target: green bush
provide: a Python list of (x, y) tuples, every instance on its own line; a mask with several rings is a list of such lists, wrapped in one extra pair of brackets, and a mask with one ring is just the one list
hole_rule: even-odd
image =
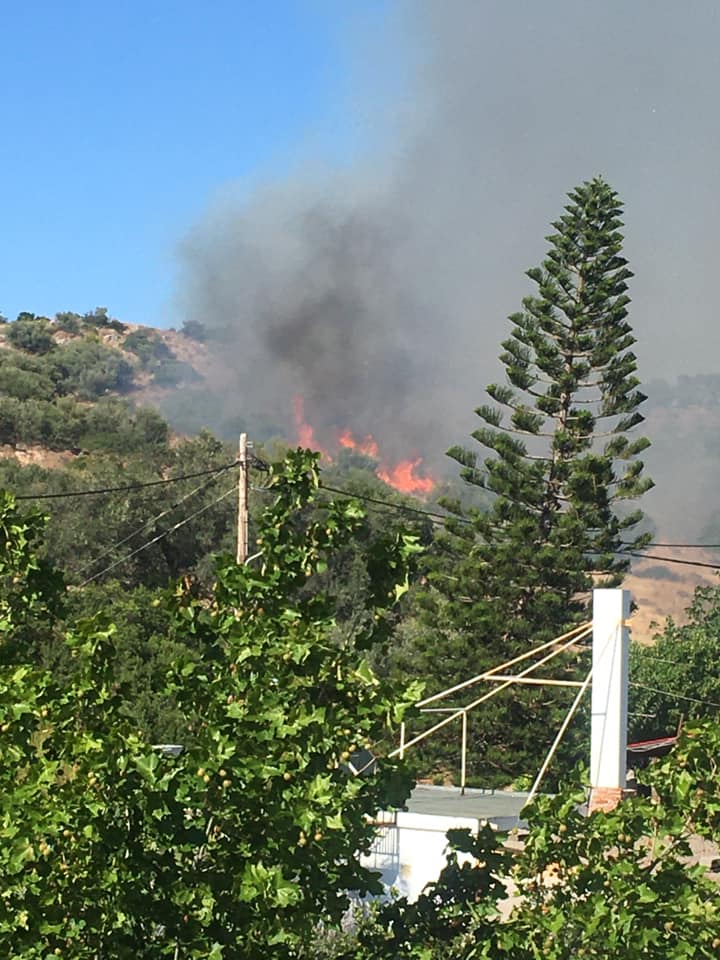
[(100, 401), (87, 409), (82, 434), (79, 439), (79, 445), (85, 450), (90, 450), (120, 453), (130, 453), (166, 444), (168, 437), (168, 425), (156, 411), (146, 408), (133, 409), (127, 402), (109, 398)]
[(86, 325), (102, 328), (112, 329), (118, 332), (124, 332), (127, 328), (125, 324), (118, 320), (108, 316), (108, 309), (105, 307), (96, 307), (94, 311), (85, 313), (82, 317), (82, 322)]
[(81, 329), (82, 317), (78, 314), (71, 312), (60, 312), (55, 314), (55, 325), (57, 329), (70, 333), (79, 333)]
[(90, 400), (98, 398), (110, 391), (124, 391), (132, 385), (133, 377), (133, 368), (119, 351), (92, 340), (77, 340), (64, 345), (56, 357), (56, 377), (62, 385), (62, 393), (75, 393), (83, 399)]
[(158, 447), (168, 443), (168, 425), (155, 410), (143, 408), (135, 410), (127, 403), (113, 398), (102, 400), (89, 407), (70, 397), (61, 397), (52, 401), (34, 398), (22, 401), (14, 397), (0, 397), (0, 444), (37, 443), (54, 450), (96, 450), (124, 454)]
[(167, 360), (159, 363), (154, 371), (153, 378), (154, 383), (160, 386), (176, 386), (181, 383), (189, 383), (200, 379), (199, 375), (192, 365), (183, 361), (171, 360)]
[(44, 354), (50, 351), (55, 345), (53, 340), (51, 327), (46, 318), (34, 316), (30, 314), (20, 314), (17, 320), (9, 326), (7, 337), (8, 341), (16, 348), (35, 354)]
[(201, 321), (195, 320), (189, 320), (184, 322), (181, 328), (181, 333), (187, 337), (195, 340), (199, 342), (205, 342), (208, 336), (206, 327)]
[(16, 398), (0, 398), (0, 444), (8, 444), (13, 445), (19, 440), (19, 421), (20, 401)]
[(147, 329), (138, 329), (128, 335), (123, 344), (124, 349), (132, 352), (137, 356), (144, 367), (151, 366), (154, 362), (172, 358), (172, 353), (160, 336)]
[(39, 363), (34, 370), (32, 364), (27, 364), (22, 362), (24, 358), (5, 350), (0, 356), (0, 394), (21, 399), (39, 398), (44, 399), (49, 399), (55, 394), (55, 385), (45, 369)]

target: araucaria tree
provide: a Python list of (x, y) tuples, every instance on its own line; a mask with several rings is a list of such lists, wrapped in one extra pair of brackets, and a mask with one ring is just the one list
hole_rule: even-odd
[[(616, 193), (599, 177), (572, 190), (564, 214), (553, 224), (549, 250), (541, 266), (527, 272), (537, 289), (510, 318), (512, 333), (502, 344), (506, 383), (487, 386), (492, 403), (480, 406), (476, 411), (483, 423), (472, 435), (490, 454), (458, 447), (449, 452), (462, 466), (461, 477), (489, 494), (489, 508), (451, 521), (445, 544), (452, 562), (441, 561), (433, 579), (438, 589), (432, 607), (449, 643), (448, 676), (491, 665), (534, 642), (551, 637), (586, 615), (592, 585), (618, 586), (629, 563), (627, 555), (647, 540), (634, 532), (643, 515), (624, 506), (652, 486), (637, 457), (650, 441), (628, 435), (644, 420), (638, 409), (645, 398), (638, 388), (634, 338), (628, 319), (628, 280), (632, 275), (622, 254), (621, 205)], [(547, 693), (537, 690), (518, 699), (514, 714), (503, 719), (514, 728), (538, 719)], [(522, 751), (504, 749), (514, 732), (508, 730), (493, 744), (488, 736), (488, 757), (507, 771), (523, 767)]]

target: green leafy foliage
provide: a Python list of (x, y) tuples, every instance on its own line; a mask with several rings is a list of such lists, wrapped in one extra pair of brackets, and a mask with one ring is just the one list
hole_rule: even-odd
[(56, 394), (57, 388), (52, 372), (51, 358), (39, 357), (18, 352), (6, 350), (0, 354), (0, 396), (16, 398), (22, 400), (34, 399), (49, 400)]
[(79, 314), (69, 311), (62, 311), (55, 314), (55, 323), (56, 329), (72, 334), (76, 334), (80, 333), (82, 325), (82, 318)]
[(16, 348), (33, 354), (47, 354), (54, 346), (51, 328), (47, 318), (34, 316), (33, 314), (21, 313), (16, 320), (8, 327), (7, 336), (8, 341)]
[(84, 400), (96, 399), (110, 392), (122, 392), (132, 384), (133, 369), (118, 350), (106, 346), (94, 340), (78, 339), (65, 344), (57, 353), (54, 375), (54, 379), (61, 385), (62, 392), (75, 395)]
[(62, 577), (41, 555), (42, 541), (46, 518), (37, 512), (23, 517), (16, 509), (13, 498), (5, 490), (0, 490), (0, 665), (30, 658), (40, 636), (47, 633), (47, 625), (61, 613)]
[[(363, 652), (392, 628), (390, 610), (416, 547), (413, 539), (397, 534), (367, 545), (374, 558), (368, 596), (371, 618), (341, 647), (333, 640), (335, 600), (330, 591), (307, 589), (324, 570), (331, 555), (361, 533), (365, 522), (357, 501), (322, 504), (314, 514), (306, 511), (318, 490), (316, 463), (298, 450), (272, 475), (272, 502), (262, 517), (261, 556), (250, 567), (221, 562), (212, 596), (200, 598), (186, 585), (178, 586), (172, 608), (171, 633), (196, 650), (181, 657), (170, 671), (168, 689), (189, 725), (180, 757), (163, 754), (129, 720), (115, 668), (117, 628), (99, 618), (82, 621), (65, 637), (75, 669), (64, 682), (30, 665), (0, 666), (0, 952), (11, 960), (38, 960), (57, 955), (86, 960), (97, 956), (140, 957), (290, 958), (299, 954), (319, 923), (337, 924), (348, 906), (348, 891), (379, 891), (378, 880), (357, 861), (372, 839), (371, 818), (380, 807), (404, 802), (410, 781), (399, 765), (386, 761), (375, 775), (354, 779), (343, 765), (354, 747), (383, 741), (417, 695), (416, 688), (399, 694), (373, 675)], [(12, 584), (28, 566), (27, 533), (10, 500), (3, 507), (10, 542), (8, 576)], [(17, 629), (9, 604), (8, 632)]]
[(93, 450), (103, 450), (121, 453), (138, 453), (145, 448), (166, 442), (168, 435), (167, 424), (159, 414), (148, 408), (134, 409), (131, 404), (111, 397), (105, 398), (92, 406), (80, 402), (71, 397), (61, 397), (56, 400), (21, 400), (15, 397), (0, 398), (0, 443), (15, 446), (19, 444), (39, 444), (50, 450), (79, 452)]
[(98, 328), (105, 328), (113, 330), (118, 333), (122, 333), (127, 329), (125, 324), (118, 320), (109, 316), (107, 307), (97, 307), (92, 311), (86, 312), (82, 317), (82, 321), (83, 325)]
[(642, 739), (675, 733), (682, 718), (693, 720), (717, 717), (720, 710), (720, 589), (716, 587), (697, 588), (692, 604), (687, 611), (687, 623), (680, 626), (669, 620), (652, 645), (632, 644), (630, 661), (630, 728), (633, 739)]
[(679, 958), (716, 958), (720, 949), (720, 905), (717, 882), (710, 877), (706, 866), (689, 863), (693, 839), (720, 840), (720, 792), (717, 757), (720, 750), (720, 727), (711, 724), (687, 730), (675, 752), (645, 773), (654, 798), (634, 797), (624, 801), (609, 813), (583, 814), (586, 789), (566, 786), (558, 795), (539, 797), (523, 811), (529, 825), (523, 847), (511, 857), (501, 845), (505, 838), (484, 826), (475, 838), (452, 830), (447, 837), (458, 851), (468, 853), (473, 859), (460, 865), (453, 851), (438, 882), (429, 886), (415, 904), (400, 898), (358, 919), (354, 940), (348, 937), (337, 957), (352, 960), (570, 960), (585, 957), (594, 960), (665, 960)]
[(76, 662), (62, 637), (77, 623), (96, 618), (113, 623), (116, 629), (113, 639), (114, 678), (123, 700), (121, 711), (134, 730), (142, 730), (150, 742), (173, 743), (184, 740), (187, 734), (188, 717), (179, 709), (175, 697), (167, 688), (167, 675), (173, 663), (180, 659), (189, 660), (200, 657), (201, 651), (192, 639), (173, 629), (173, 621), (167, 590), (144, 586), (126, 587), (116, 580), (92, 584), (68, 594), (62, 619), (56, 624), (55, 636), (38, 649), (37, 663), (53, 671), (58, 681), (72, 682)]
[(123, 343), (124, 349), (132, 352), (138, 357), (144, 367), (152, 366), (155, 362), (171, 357), (172, 353), (159, 335), (153, 331), (145, 328), (139, 328), (128, 334)]
[[(583, 793), (540, 799), (528, 813), (533, 825), (514, 878), (523, 898), (498, 936), (498, 946), (517, 958), (564, 958), (588, 956), (599, 960), (649, 958), (716, 957), (720, 942), (720, 915), (716, 883), (709, 878), (705, 867), (687, 865), (692, 835), (718, 840), (720, 802), (716, 759), (720, 738), (717, 726), (688, 730), (678, 750), (648, 771), (647, 779), (657, 799), (637, 797), (620, 804), (612, 813), (584, 817), (577, 811)], [(469, 956), (495, 956), (492, 952), (482, 949)]]

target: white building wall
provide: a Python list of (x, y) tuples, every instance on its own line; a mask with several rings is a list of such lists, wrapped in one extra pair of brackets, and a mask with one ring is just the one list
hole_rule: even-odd
[[(369, 856), (362, 858), (363, 866), (380, 871), (384, 885), (412, 901), (416, 900), (426, 885), (437, 880), (445, 864), (448, 845), (446, 834), (449, 829), (464, 828), (476, 834), (480, 821), (473, 818), (462, 818), (404, 812), (395, 814), (381, 814), (378, 818), (378, 835)], [(472, 859), (466, 854), (460, 854), (461, 861)]]

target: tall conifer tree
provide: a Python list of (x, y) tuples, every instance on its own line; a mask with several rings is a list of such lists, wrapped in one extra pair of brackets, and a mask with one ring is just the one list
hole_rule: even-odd
[[(472, 434), (488, 455), (456, 446), (448, 454), (460, 463), (462, 479), (488, 492), (489, 508), (449, 521), (446, 534), (439, 539), (437, 563), (429, 578), (433, 588), (420, 600), (429, 608), (428, 665), (435, 678), (455, 682), (555, 635), (587, 616), (592, 585), (618, 586), (630, 562), (625, 554), (643, 546), (648, 537), (635, 533), (642, 512), (622, 507), (652, 486), (638, 457), (650, 441), (628, 436), (643, 420), (633, 335), (628, 319), (627, 282), (632, 275), (622, 254), (621, 205), (616, 193), (599, 177), (572, 190), (564, 213), (553, 225), (549, 251), (541, 266), (527, 271), (538, 292), (523, 299), (522, 310), (510, 317), (512, 333), (501, 345), (507, 383), (487, 386), (492, 403), (475, 410), (483, 424)], [(528, 770), (543, 749), (555, 711), (549, 707), (548, 691), (515, 689), (479, 721), (487, 761), (506, 773)]]

